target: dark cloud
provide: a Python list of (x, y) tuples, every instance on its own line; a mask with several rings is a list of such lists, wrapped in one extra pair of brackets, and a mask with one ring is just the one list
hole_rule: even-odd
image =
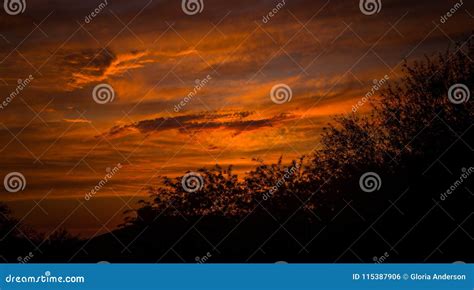
[(78, 51), (63, 51), (59, 54), (57, 67), (60, 67), (63, 74), (68, 74), (67, 84), (73, 88), (81, 88), (90, 83), (101, 81), (109, 77), (122, 75), (129, 70), (143, 67), (147, 63), (154, 62), (148, 56), (148, 51), (142, 51), (134, 50), (124, 53), (115, 53), (109, 48), (102, 49), (85, 49)]
[(143, 120), (135, 123), (122, 126), (116, 126), (112, 128), (105, 135), (111, 137), (125, 134), (130, 131), (137, 130), (143, 134), (147, 134), (169, 130), (177, 130), (183, 133), (192, 133), (205, 130), (220, 129), (225, 129), (234, 130), (236, 135), (244, 131), (249, 131), (265, 127), (271, 127), (283, 121), (288, 120), (294, 116), (287, 114), (280, 114), (270, 118), (246, 119), (254, 113), (250, 112), (243, 112), (221, 113), (212, 112), (210, 113), (205, 113), (185, 115), (174, 117), (163, 117), (147, 120)]
[(116, 59), (116, 55), (109, 49), (87, 49), (77, 52), (63, 52), (61, 59), (62, 64), (66, 66), (74, 69), (78, 71), (82, 71), (93, 76), (99, 76), (103, 75), (107, 67), (111, 65), (113, 60)]
[[(82, 85), (79, 83), (84, 80), (91, 80), (101, 78), (105, 73), (108, 67), (110, 67), (117, 56), (109, 49), (83, 49), (85, 50), (71, 52), (65, 51), (58, 58), (60, 67), (62, 67), (63, 71), (69, 72), (69, 78), (68, 83), (74, 87)], [(79, 78), (78, 79), (78, 75), (83, 77)]]

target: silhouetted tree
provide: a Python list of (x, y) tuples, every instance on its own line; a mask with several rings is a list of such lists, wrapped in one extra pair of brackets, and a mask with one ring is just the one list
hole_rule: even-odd
[[(448, 93), (453, 85), (462, 84), (470, 88), (474, 87), (474, 43), (471, 39), (465, 43), (434, 57), (428, 57), (411, 65), (405, 64), (403, 77), (390, 83), (381, 90), (381, 96), (370, 101), (373, 111), (364, 115), (353, 113), (336, 117), (322, 132), (320, 148), (308, 156), (284, 165), (281, 158), (276, 164), (266, 164), (262, 162), (254, 169), (241, 178), (232, 173), (232, 168), (224, 169), (216, 165), (213, 169), (201, 169), (197, 171), (202, 177), (202, 188), (195, 192), (187, 192), (182, 185), (182, 177), (163, 179), (163, 186), (150, 189), (152, 201), (142, 201), (142, 207), (135, 212), (135, 217), (128, 218), (128, 226), (154, 225), (162, 217), (217, 217), (240, 220), (251, 216), (249, 224), (242, 231), (239, 247), (245, 248), (242, 239), (260, 236), (259, 230), (269, 226), (273, 219), (291, 223), (288, 227), (291, 232), (301, 234), (302, 239), (315, 234), (322, 224), (330, 222), (335, 218), (336, 212), (352, 201), (360, 216), (339, 217), (329, 241), (323, 247), (335, 248), (347, 238), (359, 235), (357, 229), (363, 225), (359, 218), (365, 221), (376, 220), (391, 201), (397, 199), (404, 191), (406, 203), (403, 220), (417, 219), (425, 207), (430, 207), (433, 200), (439, 199), (440, 189), (449, 188), (451, 180), (445, 178), (445, 169), (426, 171), (449, 151), (449, 156), (443, 162), (444, 167), (457, 170), (473, 164), (472, 141), (468, 145), (465, 140), (472, 140), (473, 102), (456, 104), (450, 100)], [(359, 186), (359, 177), (369, 171), (377, 172), (383, 179), (383, 187), (375, 194), (364, 193)], [(469, 212), (468, 205), (472, 198), (463, 194), (444, 206), (460, 214)], [(438, 239), (436, 230), (441, 224), (428, 223), (424, 230), (417, 231), (423, 241), (428, 244)], [(384, 233), (389, 236), (404, 230), (400, 225), (401, 220), (389, 219), (384, 225), (391, 230)], [(214, 219), (205, 219), (210, 228), (224, 224)], [(420, 252), (408, 248), (409, 257), (419, 256)], [(281, 240), (277, 248), (285, 247), (287, 241)], [(166, 232), (170, 228), (162, 227), (154, 230)], [(365, 251), (374, 250), (370, 244)], [(319, 251), (320, 258), (327, 254)], [(457, 142), (463, 136), (463, 142)]]
[[(277, 164), (266, 165), (263, 162), (241, 180), (233, 173), (231, 167), (225, 170), (218, 166), (214, 168), (197, 170), (203, 176), (203, 188), (197, 192), (189, 193), (184, 190), (181, 183), (182, 177), (172, 179), (164, 178), (163, 186), (149, 190), (153, 198), (151, 202), (143, 202), (144, 206), (137, 211), (138, 220), (152, 220), (158, 215), (172, 215), (199, 216), (206, 215), (243, 216), (266, 200), (264, 207), (282, 214), (287, 214), (305, 202), (304, 208), (311, 210), (323, 207), (332, 208), (345, 197), (352, 198), (358, 189), (354, 185), (354, 180), (359, 178), (361, 174), (371, 169), (394, 175), (401, 173), (397, 171), (406, 168), (414, 158), (422, 157), (424, 163), (431, 162), (433, 157), (445, 150), (458, 136), (472, 125), (473, 115), (473, 103), (453, 104), (448, 97), (448, 91), (452, 85), (461, 83), (469, 87), (473, 87), (474, 65), (473, 42), (469, 41), (454, 50), (441, 54), (434, 58), (426, 58), (411, 65), (404, 64), (405, 76), (381, 91), (381, 98), (371, 102), (374, 110), (368, 115), (351, 114), (335, 117), (334, 122), (324, 128), (321, 138), (322, 147), (311, 155), (308, 162), (294, 161), (288, 166), (283, 166), (281, 158)], [(290, 168), (298, 168), (286, 178), (284, 177)]]
[(0, 233), (1, 237), (12, 236), (17, 236), (18, 234), (16, 229), (17, 223), (18, 225), (18, 220), (17, 220), (11, 216), (11, 212), (9, 208), (4, 204), (0, 202)]

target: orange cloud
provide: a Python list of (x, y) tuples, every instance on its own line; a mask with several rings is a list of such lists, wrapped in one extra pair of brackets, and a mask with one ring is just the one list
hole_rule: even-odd
[(86, 119), (63, 119), (65, 122), (70, 123), (91, 123), (91, 121)]

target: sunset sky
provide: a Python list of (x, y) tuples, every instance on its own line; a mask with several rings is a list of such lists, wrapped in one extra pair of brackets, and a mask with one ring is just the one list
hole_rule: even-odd
[[(203, 0), (202, 13), (186, 15), (179, 0), (126, 0), (90, 1), (26, 0), (25, 12), (14, 17), (0, 10), (0, 90), (2, 103), (17, 87), (18, 81), (33, 77), (31, 83), (0, 111), (0, 173), (2, 178), (11, 172), (21, 172), (26, 178), (26, 190), (11, 194), (2, 187), (2, 201), (7, 201), (17, 216), (36, 228), (48, 230), (64, 227), (83, 235), (91, 235), (113, 229), (123, 219), (122, 212), (136, 205), (137, 200), (147, 196), (147, 187), (159, 185), (159, 176), (177, 176), (198, 168), (234, 164), (237, 172), (243, 173), (255, 166), (254, 157), (273, 163), (282, 155), (285, 162), (318, 148), (320, 129), (329, 122), (332, 115), (350, 113), (354, 105), (372, 88), (374, 80), (380, 80), (386, 75), (393, 81), (400, 77), (403, 60), (412, 61), (447, 49), (468, 36), (474, 26), (474, 4), (465, 2), (444, 24), (440, 20), (458, 1), (407, 1), (383, 0), (380, 12), (371, 16), (361, 13), (358, 1), (296, 0), (277, 1)], [(109, 84), (115, 92), (114, 100), (102, 105), (93, 100), (93, 92), (98, 84)], [(118, 163), (124, 166), (89, 202), (83, 197)], [(270, 97), (271, 89), (280, 83), (291, 87), (292, 99), (277, 105)], [(205, 78), (209, 79), (184, 106), (177, 107)], [(106, 3), (96, 16), (87, 17), (102, 3)], [(280, 3), (277, 13), (263, 20)], [(360, 114), (368, 109), (367, 105), (361, 108)]]

